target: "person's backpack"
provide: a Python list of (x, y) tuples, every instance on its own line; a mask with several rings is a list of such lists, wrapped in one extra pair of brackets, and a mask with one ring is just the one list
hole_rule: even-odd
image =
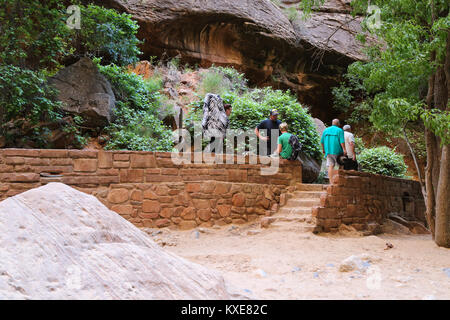
[(296, 160), (302, 148), (302, 144), (300, 143), (298, 138), (296, 135), (292, 134), (291, 135), (289, 139), (289, 144), (291, 145), (292, 149), (291, 157), (287, 160)]

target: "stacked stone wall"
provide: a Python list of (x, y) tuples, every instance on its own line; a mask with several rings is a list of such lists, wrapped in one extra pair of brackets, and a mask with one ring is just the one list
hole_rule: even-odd
[[(257, 164), (251, 164), (248, 157), (223, 158), (223, 164), (193, 163), (177, 164), (172, 161), (171, 153), (120, 151), (107, 151), (20, 149), (0, 149), (0, 200), (50, 182), (61, 182), (94, 196), (107, 206), (134, 224), (141, 227), (157, 227), (176, 226), (182, 229), (187, 229), (199, 226), (211, 226), (215, 224), (242, 223), (254, 220), (259, 216), (273, 214), (278, 208), (280, 197), (293, 190), (296, 183), (301, 183), (301, 167), (299, 162), (280, 160), (278, 172), (272, 175), (261, 175), (261, 169), (271, 166), (260, 162), (270, 162), (270, 158), (257, 158)], [(191, 154), (192, 160), (198, 155)]]

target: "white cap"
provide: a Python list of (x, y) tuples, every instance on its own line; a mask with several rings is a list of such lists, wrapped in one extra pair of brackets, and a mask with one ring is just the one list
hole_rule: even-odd
[(343, 130), (350, 130), (351, 129), (350, 125), (346, 124), (348, 125), (344, 125)]

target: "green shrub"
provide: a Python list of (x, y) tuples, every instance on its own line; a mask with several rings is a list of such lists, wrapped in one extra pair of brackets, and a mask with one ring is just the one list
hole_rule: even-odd
[(58, 66), (61, 59), (69, 53), (69, 47), (67, 43), (71, 33), (69, 28), (65, 25), (65, 12), (66, 6), (58, 0), (50, 0), (46, 1), (34, 0), (0, 0), (0, 19), (1, 23), (0, 42), (0, 61), (6, 65), (12, 65), (27, 69), (37, 70), (44, 68), (53, 68)]
[[(106, 145), (106, 149), (121, 149), (151, 151), (172, 151), (172, 131), (164, 125), (158, 117), (159, 108), (161, 108), (162, 95), (158, 92), (162, 87), (162, 80), (159, 78), (154, 78), (144, 79), (140, 76), (133, 73), (128, 73), (125, 67), (120, 67), (113, 64), (105, 66), (98, 65), (100, 72), (106, 76), (111, 83), (117, 100), (115, 114), (115, 120), (106, 129), (111, 138)], [(99, 59), (95, 61), (99, 64)]]
[(395, 152), (391, 149), (385, 146), (373, 148), (368, 149), (364, 149), (358, 157), (358, 161), (361, 166), (362, 171), (389, 176), (396, 177), (404, 178), (407, 168), (402, 155)]
[(133, 110), (121, 102), (118, 102), (116, 112), (117, 120), (106, 129), (110, 135), (110, 139), (105, 149), (121, 149), (147, 151), (171, 151), (173, 143), (171, 130), (163, 125), (156, 115), (150, 110), (145, 111), (139, 110), (140, 111)]
[(202, 79), (200, 85), (200, 90), (199, 90), (202, 95), (206, 95), (208, 93), (218, 94), (221, 95), (226, 92), (227, 89), (226, 86), (224, 78), (220, 73), (213, 71), (208, 71), (203, 74), (202, 75)]
[(57, 111), (60, 105), (56, 100), (56, 91), (47, 85), (45, 76), (39, 72), (20, 68), (10, 65), (0, 65), (0, 135), (5, 136), (7, 145), (9, 145), (17, 139), (28, 139), (35, 142), (40, 146), (45, 145), (49, 132), (42, 126), (38, 125), (39, 122), (48, 122), (56, 121), (62, 117)]
[(231, 67), (216, 67), (214, 66), (209, 69), (220, 74), (225, 78), (226, 83), (228, 86), (227, 91), (235, 92), (240, 93), (247, 91), (247, 83), (248, 81), (243, 73), (239, 73), (235, 68)]
[(228, 92), (244, 93), (247, 89), (247, 79), (245, 79), (244, 75), (240, 73), (232, 67), (217, 67), (213, 66), (206, 71), (202, 75), (202, 80), (199, 87), (199, 93), (203, 96), (209, 93), (217, 94), (222, 95)]
[(158, 107), (160, 106), (161, 96), (159, 92), (162, 88), (162, 79), (159, 77), (144, 79), (140, 76), (132, 72), (128, 72), (126, 68), (112, 64), (104, 66), (100, 65), (100, 59), (95, 60), (100, 71), (108, 80), (111, 83), (116, 99), (125, 103), (130, 108), (137, 110), (152, 110), (156, 116)]
[[(137, 61), (139, 41), (136, 37), (138, 25), (129, 15), (92, 5), (85, 6), (79, 5), (81, 9), (81, 29), (70, 30), (66, 24), (68, 18), (67, 7), (63, 2), (55, 0), (42, 1), (38, 0), (0, 0), (0, 19), (1, 23), (0, 44), (0, 135), (4, 135), (8, 146), (28, 145), (42, 148), (50, 147), (49, 138), (55, 128), (59, 129), (74, 137), (70, 147), (80, 147), (86, 143), (86, 137), (82, 135), (82, 121), (74, 117), (62, 120), (66, 114), (59, 107), (55, 91), (47, 85), (47, 79), (61, 68), (65, 58), (85, 55), (94, 56), (103, 56), (104, 60), (124, 65)], [(128, 106), (133, 108), (145, 105), (149, 88), (159, 87), (158, 83), (150, 83), (136, 91), (119, 88), (116, 93), (122, 94)], [(125, 77), (124, 73), (115, 74), (115, 77)]]
[(73, 47), (77, 49), (77, 55), (87, 54), (91, 56), (102, 57), (109, 62), (117, 64), (121, 66), (131, 64), (138, 61), (138, 57), (141, 53), (137, 46), (141, 43), (136, 36), (139, 27), (136, 21), (132, 20), (131, 14), (120, 13), (112, 9), (108, 9), (93, 5), (81, 6), (81, 21), (82, 25), (80, 30), (74, 30)]
[(321, 160), (320, 143), (320, 139), (311, 116), (308, 112), (289, 91), (274, 90), (269, 87), (261, 89), (255, 89), (241, 96), (229, 101), (233, 106), (233, 111), (230, 117), (230, 128), (248, 129), (253, 130), (263, 119), (268, 118), (271, 109), (277, 109), (279, 113), (278, 119), (289, 124), (289, 132), (297, 135), (303, 146), (302, 148), (305, 153), (318, 160)]
[[(289, 126), (289, 132), (296, 134), (303, 145), (304, 152), (314, 158), (320, 160), (322, 155), (320, 149), (320, 139), (312, 119), (307, 110), (298, 103), (296, 97), (292, 95), (289, 91), (285, 92), (267, 87), (266, 88), (249, 90), (240, 96), (235, 92), (225, 92), (222, 96), (224, 103), (229, 103), (233, 105), (233, 110), (230, 116), (230, 129), (253, 130), (260, 122), (268, 117), (271, 109), (276, 108), (280, 114), (278, 118), (282, 121), (287, 122)], [(191, 112), (185, 120), (185, 125), (193, 135), (193, 121), (202, 121), (202, 115), (203, 101), (199, 100), (191, 104)]]

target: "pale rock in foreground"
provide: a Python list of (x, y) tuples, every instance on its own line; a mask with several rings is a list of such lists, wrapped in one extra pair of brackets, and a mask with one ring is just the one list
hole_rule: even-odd
[(235, 297), (227, 288), (222, 276), (216, 272), (190, 262), (163, 250), (157, 245), (142, 231), (115, 213), (109, 210), (94, 197), (78, 191), (61, 183), (52, 183), (29, 191), (0, 202), (0, 299), (229, 299)]

